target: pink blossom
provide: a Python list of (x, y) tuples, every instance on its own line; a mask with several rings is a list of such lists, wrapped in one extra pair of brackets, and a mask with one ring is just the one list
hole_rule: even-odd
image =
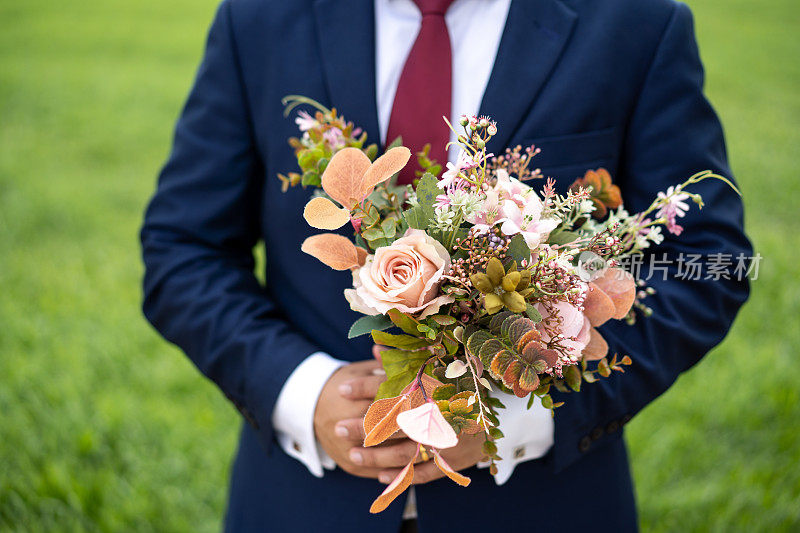
[(332, 150), (336, 150), (345, 146), (345, 142), (344, 136), (340, 128), (332, 127), (323, 133), (324, 140), (328, 143)]
[(300, 131), (304, 132), (310, 130), (318, 125), (318, 121), (307, 112), (302, 110), (298, 112), (298, 117), (295, 118), (295, 122), (297, 125)]
[(501, 221), (501, 206), (499, 194), (494, 189), (490, 189), (485, 192), (485, 198), (482, 203), (480, 209), (466, 219), (478, 232), (483, 233), (487, 232), (497, 223)]
[(443, 208), (449, 206), (451, 203), (450, 197), (446, 194), (441, 194), (436, 197), (434, 205), (435, 208)]
[(532, 189), (528, 186), (520, 181), (511, 177), (506, 170), (501, 168), (496, 171), (497, 182), (494, 188), (499, 191), (504, 198), (513, 199), (521, 207), (525, 202), (525, 198), (532, 193)]
[(673, 186), (670, 186), (666, 192), (658, 192), (657, 198), (664, 202), (660, 209), (656, 212), (656, 217), (665, 219), (665, 224), (668, 231), (673, 234), (680, 235), (684, 228), (676, 223), (676, 217), (684, 217), (690, 206), (684, 201), (689, 199), (689, 195), (681, 192)]
[(538, 327), (544, 342), (549, 342), (552, 338), (544, 326), (545, 321), (551, 317), (555, 317), (557, 321), (551, 319), (549, 325), (551, 329), (555, 326), (562, 337), (560, 344), (566, 348), (567, 355), (574, 360), (579, 360), (583, 350), (589, 343), (591, 331), (591, 323), (577, 307), (565, 301), (558, 301), (553, 304), (546, 306), (540, 303), (535, 306), (542, 316), (543, 320)]
[(458, 155), (456, 163), (447, 162), (446, 165), (447, 170), (442, 175), (438, 182), (438, 186), (443, 189), (461, 186), (462, 179), (458, 176), (462, 171), (474, 167), (473, 160), (466, 151), (462, 150)]
[(545, 240), (551, 231), (558, 226), (560, 220), (553, 218), (542, 219), (543, 204), (534, 193), (523, 199), (519, 195), (515, 197), (524, 201), (522, 208), (516, 200), (505, 200), (502, 205), (503, 222), (500, 230), (507, 236), (522, 234), (528, 247), (532, 250)]

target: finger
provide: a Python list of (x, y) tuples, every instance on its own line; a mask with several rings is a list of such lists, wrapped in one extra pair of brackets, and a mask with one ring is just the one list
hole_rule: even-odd
[[(337, 437), (348, 440), (362, 442), (366, 436), (365, 434), (363, 418), (352, 418), (342, 420), (336, 423), (334, 430)], [(398, 430), (396, 433), (389, 437), (389, 439), (401, 439), (405, 437), (404, 433)]]
[[(414, 475), (413, 484), (424, 484), (442, 477), (445, 475), (435, 465), (432, 460), (414, 466)], [(381, 483), (388, 484), (392, 482), (402, 469), (397, 468), (393, 469), (386, 469), (379, 472), (378, 479)]]
[(433, 460), (430, 460), (416, 467), (415, 466), (414, 478), (412, 482), (414, 484), (424, 484), (437, 479), (444, 477), (444, 475), (435, 464)]
[(377, 370), (382, 370), (382, 364), (378, 361), (373, 358), (353, 363), (347, 366), (354, 374), (359, 375), (371, 375)]
[(387, 349), (385, 346), (375, 344), (372, 348), (372, 352), (373, 356), (376, 360), (380, 362), (382, 361), (381, 356), (381, 352)]
[(373, 400), (377, 393), (379, 385), (386, 380), (385, 375), (367, 375), (346, 381), (339, 386), (339, 391), (340, 395), (346, 398), (354, 400), (363, 399)]
[(406, 440), (384, 446), (372, 447), (368, 448), (360, 447), (355, 447), (350, 450), (349, 455), (350, 460), (359, 465), (367, 467), (388, 468), (402, 467), (406, 465), (415, 457), (418, 444), (412, 441)]

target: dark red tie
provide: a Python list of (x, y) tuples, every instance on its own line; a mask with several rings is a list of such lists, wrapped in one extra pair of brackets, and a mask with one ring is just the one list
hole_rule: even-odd
[[(397, 88), (387, 132), (387, 143), (391, 142), (398, 136), (402, 136), (403, 144), (414, 153), (421, 151), (425, 144), (431, 143), (431, 150), (429, 156), (444, 167), (447, 159), (445, 146), (449, 140), (449, 129), (442, 119), (442, 115), (449, 119), (451, 107), (452, 59), (450, 39), (444, 16), (446, 11), (454, 0), (413, 0), (422, 14), (421, 26), (415, 42), (406, 60)], [(412, 161), (400, 172), (398, 183), (409, 184), (415, 179), (416, 158), (412, 156)]]

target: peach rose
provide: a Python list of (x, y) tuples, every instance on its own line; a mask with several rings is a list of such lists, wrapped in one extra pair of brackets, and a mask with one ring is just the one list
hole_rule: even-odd
[(394, 307), (402, 312), (424, 317), (438, 312), (441, 306), (454, 301), (453, 297), (439, 294), (439, 286), (445, 271), (450, 267), (450, 258), (444, 246), (421, 230), (409, 229), (404, 236), (398, 239), (392, 245), (377, 249), (374, 255), (368, 256), (364, 265), (353, 272), (353, 289), (345, 289), (345, 297), (353, 310), (369, 315), (385, 314)]

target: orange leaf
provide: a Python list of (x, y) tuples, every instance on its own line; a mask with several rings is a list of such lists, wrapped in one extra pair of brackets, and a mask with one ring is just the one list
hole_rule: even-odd
[(366, 259), (368, 255), (368, 251), (365, 249), (361, 247), (356, 247), (356, 249), (358, 260), (358, 266), (363, 266), (365, 263)]
[(615, 305), (611, 298), (595, 283), (589, 283), (590, 290), (588, 292), (584, 304), (584, 314), (589, 320), (592, 326), (598, 327), (614, 316), (616, 309)]
[(582, 354), (586, 360), (597, 360), (601, 359), (607, 355), (609, 348), (607, 343), (597, 329), (591, 327), (590, 334), (590, 338), (587, 346), (583, 349)]
[(314, 228), (326, 230), (334, 230), (339, 228), (346, 224), (350, 219), (350, 212), (346, 209), (340, 208), (327, 198), (321, 197), (314, 197), (305, 206), (303, 215), (308, 224)]
[[(411, 408), (415, 408), (420, 406), (425, 402), (421, 388), (418, 388), (413, 391), (409, 392), (415, 381), (413, 381), (401, 391), (401, 394), (408, 394), (411, 402)], [(421, 377), (422, 386), (425, 390), (426, 395), (430, 397), (435, 389), (443, 385), (443, 383), (429, 375), (423, 373)]]
[(325, 233), (308, 237), (303, 243), (301, 247), (302, 251), (314, 257), (335, 270), (346, 270), (353, 267), (358, 266), (358, 253), (354, 244), (347, 238), (337, 234)]
[(329, 196), (338, 202), (349, 211), (363, 199), (363, 191), (362, 182), (365, 174), (371, 165), (369, 158), (359, 148), (348, 147), (342, 149), (332, 157), (321, 178), (322, 187)]
[(370, 194), (373, 188), (377, 185), (388, 179), (397, 172), (401, 170), (408, 162), (411, 156), (411, 152), (407, 147), (399, 146), (389, 150), (383, 155), (375, 160), (363, 176), (362, 185), (362, 198)]
[(625, 270), (620, 268), (614, 267), (606, 270), (603, 275), (594, 280), (594, 283), (610, 297), (615, 306), (615, 313), (612, 318), (621, 319), (625, 317), (630, 309), (634, 301), (636, 292), (636, 285), (633, 276)]
[(402, 395), (397, 397), (380, 399), (371, 404), (364, 418), (363, 424), (366, 436), (364, 442), (365, 447), (377, 445), (384, 441), (400, 429), (396, 421), (398, 413), (411, 409), (411, 403), (407, 395)]
[(457, 472), (449, 466), (437, 450), (431, 449), (434, 455), (434, 461), (437, 467), (449, 478), (458, 484), (464, 487), (469, 486), (471, 479)]
[(378, 513), (386, 509), (392, 501), (411, 485), (414, 475), (414, 463), (418, 454), (418, 450), (414, 457), (401, 471), (398, 475), (387, 487), (383, 492), (373, 503), (370, 508), (370, 513)]

